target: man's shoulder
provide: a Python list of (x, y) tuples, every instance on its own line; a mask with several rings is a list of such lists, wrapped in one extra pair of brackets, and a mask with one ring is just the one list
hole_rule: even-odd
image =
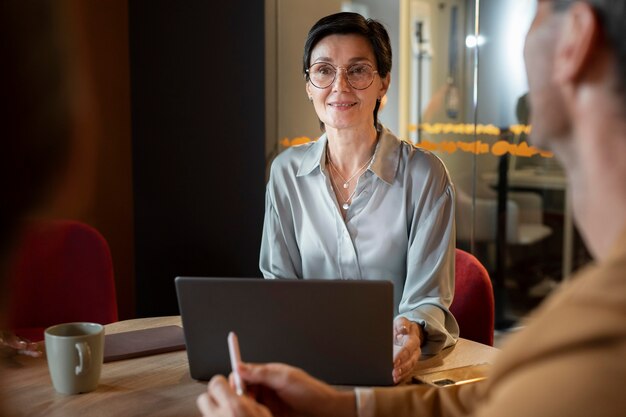
[(525, 322), (523, 328), (511, 336), (505, 343), (488, 380), (487, 398), (500, 398), (489, 406), (498, 409), (498, 403), (520, 403), (520, 409), (507, 415), (565, 415), (621, 415), (617, 411), (626, 409), (626, 398), (623, 394), (623, 382), (626, 378), (626, 339), (626, 284), (622, 271), (616, 278), (616, 265), (611, 262), (605, 262), (588, 268), (566, 283)]
[[(612, 261), (590, 266), (567, 282), (562, 284), (548, 300), (527, 318), (518, 334), (513, 334), (503, 348), (502, 362), (498, 367), (504, 371), (511, 368), (527, 366), (540, 366), (551, 361), (567, 361), (567, 357), (598, 361), (598, 366), (606, 366), (600, 362), (606, 359), (613, 361), (607, 354), (617, 348), (626, 356), (626, 280), (623, 273), (626, 262), (626, 255)], [(572, 362), (573, 367), (578, 366)]]

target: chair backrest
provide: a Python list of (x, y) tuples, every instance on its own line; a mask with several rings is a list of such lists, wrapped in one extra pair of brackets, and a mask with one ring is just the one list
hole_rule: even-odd
[(17, 334), (35, 341), (43, 339), (43, 332), (46, 327), (59, 323), (79, 321), (95, 322), (105, 324), (117, 321), (118, 315), (112, 260), (108, 244), (102, 235), (92, 227), (80, 222), (71, 220), (36, 221), (27, 227), (18, 246), (9, 275), (10, 280), (7, 321), (10, 328)]
[(457, 320), (460, 330), (461, 337), (481, 343), (492, 346), (494, 334), (494, 296), (491, 281), (485, 268), (476, 257), (460, 249), (456, 249), (455, 264), (455, 295), (450, 310)]

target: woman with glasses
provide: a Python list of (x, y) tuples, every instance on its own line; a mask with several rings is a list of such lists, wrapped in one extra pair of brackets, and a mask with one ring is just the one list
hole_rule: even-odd
[(392, 55), (388, 33), (381, 24), (355, 13), (339, 13), (322, 18), (310, 30), (304, 47), (303, 66), (306, 92), (317, 114), (323, 134), (317, 141), (287, 149), (273, 161), (266, 197), (266, 207), (260, 261), (261, 270), (265, 278), (306, 278), (388, 280), (394, 283), (395, 318), (394, 323), (394, 381), (399, 382), (411, 375), (421, 353), (432, 354), (454, 343), (458, 335), (458, 325), (448, 309), (453, 296), (455, 243), (454, 220), (454, 191), (446, 170), (438, 158), (401, 140), (378, 122), (377, 115), (381, 100), (389, 87)]

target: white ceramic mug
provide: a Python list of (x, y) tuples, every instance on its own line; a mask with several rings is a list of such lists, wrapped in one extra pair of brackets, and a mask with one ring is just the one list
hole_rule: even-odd
[(104, 328), (101, 324), (81, 322), (59, 324), (45, 329), (45, 343), (48, 365), (54, 388), (60, 393), (67, 394), (75, 394), (93, 391), (98, 385), (103, 361), (104, 341)]

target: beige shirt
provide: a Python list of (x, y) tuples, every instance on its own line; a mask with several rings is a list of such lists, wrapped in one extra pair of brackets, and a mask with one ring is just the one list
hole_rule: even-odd
[(578, 417), (626, 416), (626, 229), (614, 246), (608, 258), (601, 263), (587, 268), (566, 284), (536, 311), (529, 320), (525, 329), (513, 336), (504, 347), (489, 378), (483, 382), (445, 388), (428, 388), (423, 386), (374, 390), (374, 416), (471, 416), (494, 417)]

